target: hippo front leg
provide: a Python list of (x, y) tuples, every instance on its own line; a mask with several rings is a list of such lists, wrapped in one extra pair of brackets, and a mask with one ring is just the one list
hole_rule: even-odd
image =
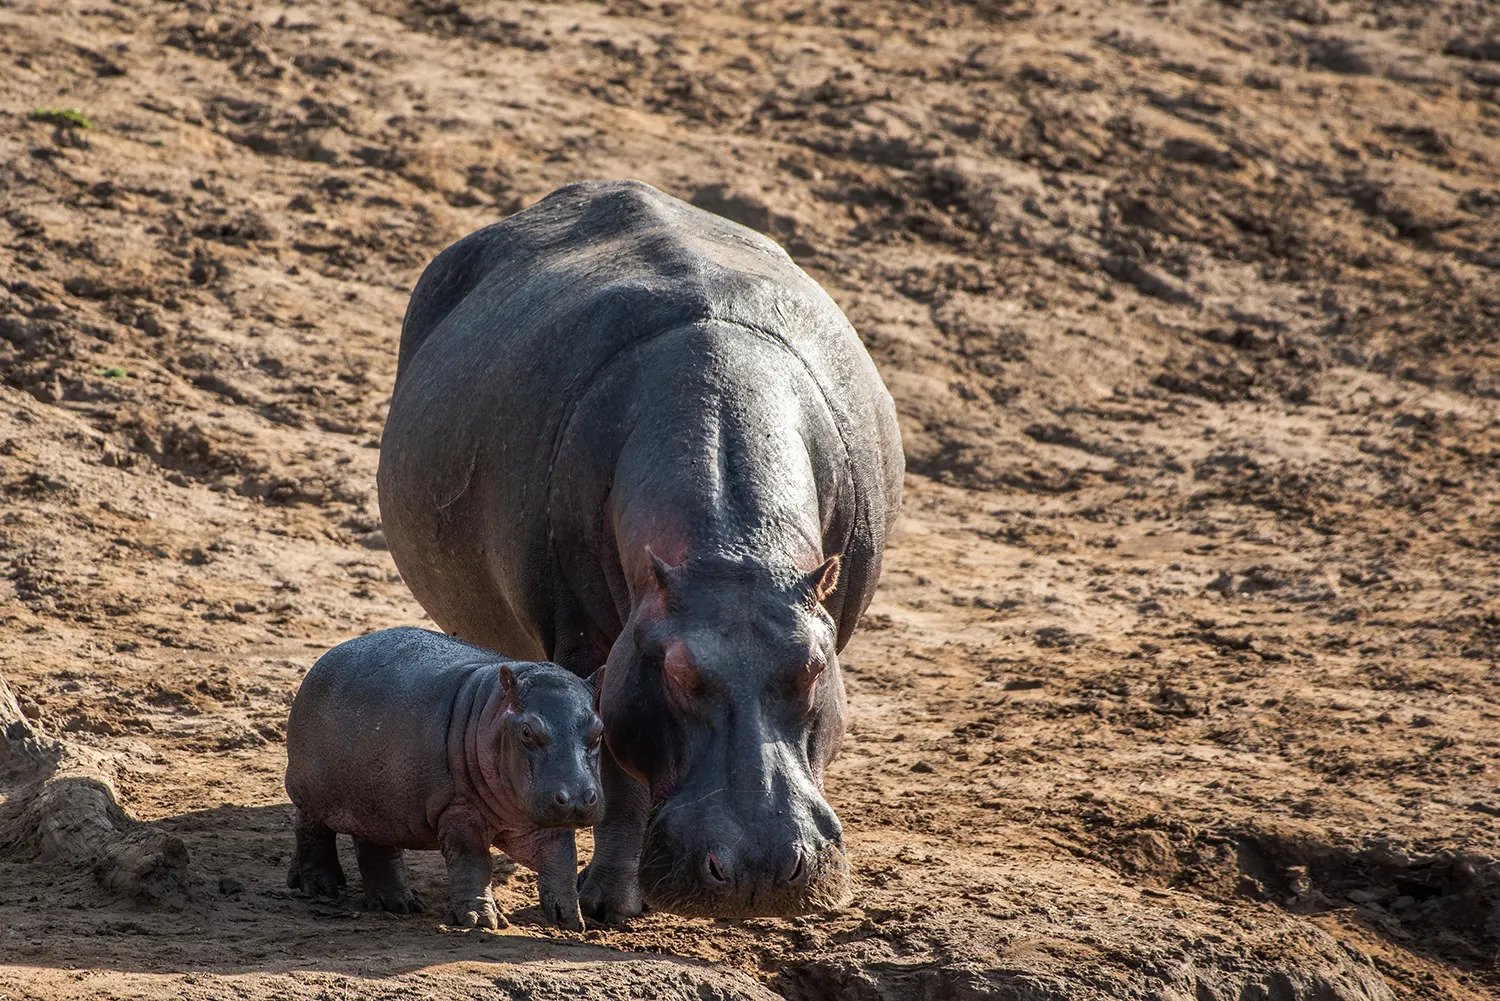
[(585, 929), (579, 902), (578, 885), (579, 880), (575, 834), (572, 829), (555, 829), (544, 832), (544, 836), (537, 845), (536, 867), (541, 908), (548, 921), (559, 927), (581, 932)]
[(642, 914), (644, 907), (639, 880), (640, 859), (649, 813), (650, 803), (648, 789), (620, 768), (606, 746), (601, 752), (601, 778), (605, 799), (605, 816), (594, 829), (595, 850), (592, 859), (579, 878), (579, 900), (583, 914), (591, 923), (616, 924)]
[(439, 842), (449, 873), (449, 902), (447, 924), (463, 928), (473, 927), (495, 929), (508, 926), (509, 922), (498, 911), (491, 891), (492, 863), (490, 852), (490, 838), (483, 824), (471, 812), (449, 809), (439, 820)]

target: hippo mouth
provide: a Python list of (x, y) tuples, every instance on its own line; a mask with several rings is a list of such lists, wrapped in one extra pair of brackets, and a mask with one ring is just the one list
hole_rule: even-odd
[(814, 913), (845, 906), (852, 897), (852, 875), (847, 853), (841, 839), (814, 846), (802, 842), (783, 846), (777, 851), (746, 855), (746, 845), (754, 845), (755, 838), (713, 838), (685, 843), (668, 835), (657, 822), (660, 806), (653, 810), (640, 870), (642, 897), (652, 909), (684, 916), (731, 918), (782, 917)]

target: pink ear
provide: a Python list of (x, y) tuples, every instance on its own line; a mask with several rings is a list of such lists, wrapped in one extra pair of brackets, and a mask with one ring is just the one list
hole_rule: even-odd
[(518, 698), (516, 678), (511, 668), (503, 665), (500, 669), (501, 698), (502, 710), (513, 711), (518, 708)]
[(805, 579), (809, 586), (809, 592), (815, 602), (821, 603), (834, 593), (837, 587), (841, 570), (841, 555), (836, 554), (823, 561), (825, 562)]
[(648, 544), (645, 549), (655, 582), (658, 588), (664, 593), (670, 593), (670, 576), (672, 569), (662, 559), (655, 555)]

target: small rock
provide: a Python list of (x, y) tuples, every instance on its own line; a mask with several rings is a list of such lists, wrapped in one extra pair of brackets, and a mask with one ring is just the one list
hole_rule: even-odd
[(242, 893), (245, 889), (245, 884), (240, 880), (231, 876), (222, 876), (219, 881), (219, 889), (220, 893), (227, 896)]
[(388, 546), (385, 534), (382, 530), (376, 530), (359, 537), (359, 541), (361, 545), (368, 549), (375, 550), (387, 550)]
[(911, 766), (911, 772), (922, 773), (932, 773), (934, 770), (932, 766), (928, 763), (920, 761)]
[(1305, 866), (1292, 866), (1285, 870), (1284, 877), (1294, 899), (1305, 895), (1311, 891), (1312, 884)]

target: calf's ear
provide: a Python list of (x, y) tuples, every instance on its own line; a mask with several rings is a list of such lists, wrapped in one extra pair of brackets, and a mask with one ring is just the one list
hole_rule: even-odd
[(501, 711), (510, 712), (517, 711), (519, 703), (516, 678), (512, 668), (506, 665), (502, 665), (499, 672), (501, 687)]

